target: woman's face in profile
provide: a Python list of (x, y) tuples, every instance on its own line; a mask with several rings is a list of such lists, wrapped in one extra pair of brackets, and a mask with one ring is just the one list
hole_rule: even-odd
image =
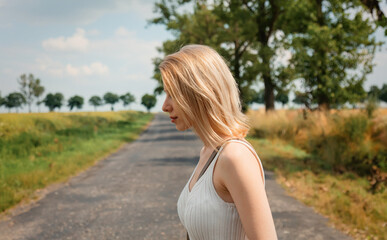
[(184, 131), (188, 129), (191, 126), (187, 126), (184, 121), (184, 116), (182, 113), (182, 112), (175, 102), (172, 98), (167, 91), (165, 91), (166, 95), (166, 96), (162, 109), (164, 112), (168, 112), (172, 123), (173, 123), (176, 125), (176, 129), (180, 131)]

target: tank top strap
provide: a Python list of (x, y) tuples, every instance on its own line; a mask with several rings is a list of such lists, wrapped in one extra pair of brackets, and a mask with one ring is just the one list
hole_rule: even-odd
[[(232, 142), (238, 142), (246, 146), (254, 155), (257, 159), (260, 167), (260, 170), (262, 175), (264, 186), (265, 184), (265, 176), (263, 166), (261, 161), (258, 155), (255, 150), (251, 145), (251, 144), (246, 141), (245, 141), (238, 139), (230, 139), (223, 143), (217, 155), (221, 154), (220, 153), (223, 149), (227, 143)], [(213, 160), (217, 160), (218, 156), (217, 157)]]

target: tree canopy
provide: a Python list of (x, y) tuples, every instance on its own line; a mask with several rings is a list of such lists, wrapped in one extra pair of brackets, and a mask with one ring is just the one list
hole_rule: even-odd
[(50, 112), (54, 111), (56, 108), (60, 109), (63, 104), (64, 98), (63, 94), (62, 93), (58, 93), (52, 94), (53, 93), (48, 93), (46, 96), (42, 101), (45, 105), (46, 106), (48, 107)]
[[(162, 0), (155, 3), (155, 11), (156, 17), (150, 20), (150, 24), (161, 24), (174, 35), (174, 39), (165, 41), (158, 50), (165, 56), (176, 51), (182, 46), (188, 44), (203, 44), (211, 46), (221, 54), (226, 60), (238, 85), (244, 111), (251, 102), (253, 91), (249, 91), (256, 81), (262, 81), (264, 85), (264, 101), (266, 110), (274, 110), (275, 93), (288, 92), (290, 83), (296, 79), (301, 79), (303, 83), (303, 89), (297, 89), (307, 100), (309, 108), (317, 104), (320, 108), (327, 108), (339, 106), (347, 102), (351, 103), (359, 101), (364, 97), (365, 93), (363, 86), (366, 77), (372, 70), (372, 62), (376, 46), (381, 45), (374, 39), (373, 34), (377, 26), (374, 20), (368, 19), (363, 10), (368, 7), (369, 11), (374, 11), (384, 19), (379, 10), (378, 5), (369, 5), (369, 1), (329, 0), (234, 0), (226, 1), (218, 0), (210, 1), (172, 0), (168, 1)], [(157, 94), (161, 93), (163, 88), (158, 66), (163, 58), (154, 58), (154, 77), (159, 83), (155, 90)], [(186, 3), (194, 5), (192, 11), (180, 11)], [(283, 54), (287, 51), (291, 57), (289, 61), (283, 60)], [(281, 93), (281, 100), (285, 99)]]
[(94, 106), (94, 111), (96, 111), (96, 107), (99, 106), (103, 105), (103, 101), (102, 101), (101, 97), (94, 95), (96, 96), (92, 96), (89, 100), (89, 104), (93, 106)]
[(106, 93), (103, 97), (103, 98), (105, 102), (105, 103), (110, 104), (111, 104), (111, 111), (114, 111), (114, 104), (116, 104), (119, 100), (119, 96), (116, 94), (110, 92)]
[(156, 104), (157, 100), (155, 96), (154, 95), (146, 94), (144, 95), (143, 95), (141, 100), (141, 104), (145, 106), (148, 112), (149, 112), (151, 108), (153, 108)]
[(40, 80), (41, 79), (36, 79), (36, 81), (33, 87), (33, 94), (37, 100), (37, 102), (39, 113), (40, 111), (40, 105), (42, 102), (40, 100), (40, 96), (42, 96), (42, 94), (43, 94), (45, 90), (44, 86), (41, 85)]
[(68, 101), (68, 106), (70, 109), (70, 111), (75, 107), (79, 109), (81, 109), (83, 105), (84, 101), (83, 97), (76, 95), (74, 96), (69, 98)]
[(387, 104), (387, 84), (383, 84), (383, 85), (380, 92), (379, 98), (380, 100), (386, 102)]
[[(302, 91), (310, 104), (318, 104), (319, 108), (324, 109), (328, 109), (333, 106), (339, 106), (347, 102), (352, 103), (360, 101), (366, 94), (363, 88), (363, 84), (366, 79), (366, 75), (371, 72), (373, 66), (372, 62), (376, 46), (380, 45), (372, 36), (376, 28), (373, 23), (363, 16), (363, 11), (357, 9), (363, 6), (357, 1), (320, 0), (316, 1), (303, 1), (293, 13), (291, 17), (293, 24), (288, 28), (291, 38), (289, 38), (292, 53), (292, 57), (290, 61), (293, 64), (298, 77), (302, 79), (303, 83), (303, 87)], [(311, 13), (308, 15), (300, 15), (300, 11)]]
[(25, 99), (24, 95), (19, 92), (13, 92), (8, 95), (7, 96), (4, 100), (3, 105), (4, 103), (5, 107), (9, 109), (9, 110), (15, 107), (17, 112), (18, 110), (22, 105), (26, 103), (26, 99)]
[(43, 93), (44, 89), (45, 88), (40, 85), (40, 80), (34, 77), (34, 75), (30, 73), (29, 75), (23, 74), (19, 77), (18, 82), (20, 86), (20, 89), (21, 93), (24, 97), (28, 106), (29, 112), (31, 112), (31, 105), (34, 99), (34, 97), (38, 97)]
[(123, 103), (124, 107), (131, 104), (131, 103), (135, 102), (135, 98), (133, 94), (132, 96), (132, 94), (128, 92), (128, 93), (125, 94), (120, 96), (120, 99)]
[(370, 87), (370, 89), (367, 94), (368, 94), (368, 97), (371, 98), (379, 100), (386, 102), (387, 102), (387, 84), (383, 84), (383, 85), (380, 89), (376, 86), (374, 85)]
[(4, 105), (5, 104), (5, 100), (1, 95), (1, 91), (0, 94), (0, 107)]

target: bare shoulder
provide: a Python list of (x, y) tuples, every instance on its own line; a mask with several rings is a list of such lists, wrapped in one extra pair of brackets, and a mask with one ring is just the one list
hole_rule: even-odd
[(220, 156), (223, 159), (225, 159), (225, 161), (229, 161), (233, 162), (237, 161), (237, 162), (241, 161), (238, 159), (251, 159), (255, 160), (256, 159), (254, 153), (245, 145), (241, 143), (237, 142), (228, 142), (224, 147)]
[(220, 175), (222, 182), (226, 183), (230, 181), (233, 181), (237, 178), (249, 178), (249, 176), (259, 177), (259, 178), (263, 179), (263, 172), (257, 158), (256, 158), (254, 153), (245, 145), (241, 143), (234, 142), (227, 143), (219, 156), (219, 161), (218, 166), (220, 170)]
[(224, 147), (219, 157), (221, 165), (235, 169), (235, 167), (239, 167), (236, 169), (239, 169), (245, 167), (257, 166), (257, 160), (253, 152), (245, 145), (241, 143), (235, 142), (228, 142)]

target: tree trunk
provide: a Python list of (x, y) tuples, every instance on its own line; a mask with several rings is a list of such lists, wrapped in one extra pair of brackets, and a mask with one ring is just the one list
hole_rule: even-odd
[[(327, 59), (326, 52), (321, 48), (320, 47), (317, 51), (318, 58), (321, 59), (321, 75), (322, 76), (317, 76), (317, 84), (320, 85), (326, 85), (326, 82), (322, 82), (324, 81), (320, 77), (326, 75), (327, 64), (326, 63), (326, 57)], [(321, 110), (329, 110), (330, 108), (330, 100), (328, 96), (327, 97), (327, 92), (320, 91), (317, 96), (318, 109)], [(326, 25), (324, 20), (324, 16), (322, 6), (322, 1), (324, 0), (316, 0), (317, 8), (317, 18), (318, 24), (322, 27)]]
[(240, 94), (239, 96), (242, 108), (242, 112), (246, 112), (248, 110), (248, 106), (245, 102), (244, 100), (245, 98), (243, 90), (241, 86), (241, 82), (242, 82), (241, 78), (240, 67), (240, 61), (239, 46), (238, 41), (234, 41), (234, 59), (233, 74), (235, 79), (237, 83), (238, 89)]
[(265, 94), (264, 98), (265, 102), (265, 108), (266, 112), (273, 110), (275, 110), (274, 101), (274, 83), (271, 74), (270, 61), (272, 57), (271, 49), (268, 45), (269, 38), (273, 34), (274, 30), (274, 25), (278, 16), (277, 6), (273, 5), (273, 2), (270, 2), (271, 6), (269, 11), (265, 7), (265, 1), (259, 1), (258, 12), (256, 19), (256, 21), (258, 28), (257, 34), (256, 36), (258, 41), (261, 45), (261, 49), (260, 49), (258, 54), (262, 60), (263, 70), (261, 74), (264, 81), (265, 89)]
[(40, 101), (40, 97), (37, 97), (38, 103), (37, 101), (38, 109), (39, 114), (40, 112), (40, 103), (41, 105)]
[(266, 112), (270, 111), (275, 110), (274, 101), (274, 87), (271, 80), (270, 76), (265, 75), (263, 76), (264, 80), (265, 92), (264, 96), (265, 104), (265, 108)]

